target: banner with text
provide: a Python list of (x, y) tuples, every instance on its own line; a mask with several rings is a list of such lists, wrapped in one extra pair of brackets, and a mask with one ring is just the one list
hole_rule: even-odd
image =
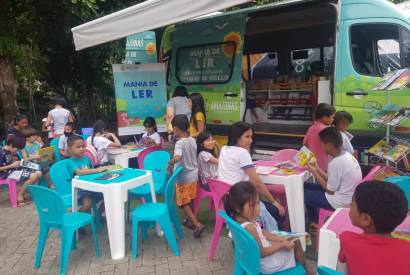
[(151, 31), (147, 31), (145, 32), (139, 33), (127, 36), (126, 43), (125, 64), (138, 64), (155, 63), (157, 62), (156, 39), (155, 32)]
[(144, 131), (143, 122), (146, 117), (152, 117), (156, 120), (159, 132), (166, 131), (166, 127), (163, 118), (166, 108), (167, 103), (165, 74), (165, 66), (161, 63), (156, 64), (130, 65), (113, 64), (113, 69), (116, 100), (116, 112), (119, 136), (126, 135), (139, 134)]

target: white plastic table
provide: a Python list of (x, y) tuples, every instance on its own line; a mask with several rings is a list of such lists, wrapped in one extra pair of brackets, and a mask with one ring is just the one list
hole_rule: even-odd
[[(284, 175), (278, 174), (274, 172), (268, 175), (263, 175), (259, 174), (260, 179), (266, 184), (269, 190), (269, 185), (276, 184), (284, 185), (286, 194), (287, 205), (290, 224), (291, 230), (297, 232), (306, 232), (305, 225), (304, 197), (304, 184), (311, 176), (309, 172), (303, 169), (299, 169), (295, 174), (291, 175)], [(272, 167), (275, 163), (271, 161), (259, 161), (255, 164), (258, 166), (268, 166)], [(305, 251), (306, 245), (305, 238), (302, 238), (302, 246)]]
[(124, 147), (120, 148), (115, 148), (109, 149), (107, 150), (108, 156), (108, 160), (113, 163), (117, 165), (121, 165), (122, 167), (127, 168), (129, 167), (129, 159), (138, 157), (138, 155), (146, 148), (144, 147), (140, 147), (131, 149), (127, 149), (125, 145)]
[(156, 198), (152, 175), (151, 171), (137, 169), (125, 168), (112, 173), (121, 173), (121, 176), (112, 180), (95, 180), (105, 173), (93, 174), (75, 177), (72, 181), (72, 201), (73, 211), (78, 211), (77, 200), (77, 189), (81, 189), (96, 192), (101, 192), (103, 193), (107, 223), (111, 256), (112, 260), (118, 260), (125, 257), (125, 217), (124, 204), (128, 199), (128, 190), (145, 184), (150, 184), (151, 195), (153, 202), (156, 202)]
[[(341, 271), (345, 271), (345, 265), (338, 263), (338, 256), (340, 249), (340, 244), (339, 235), (345, 231), (349, 231), (358, 233), (362, 233), (361, 229), (352, 225), (349, 216), (349, 209), (345, 208), (340, 208), (335, 210), (335, 211), (332, 215), (320, 229), (319, 243), (318, 266), (325, 266), (335, 270)], [(401, 225), (396, 228), (410, 229), (410, 214), (408, 214), (406, 218)]]

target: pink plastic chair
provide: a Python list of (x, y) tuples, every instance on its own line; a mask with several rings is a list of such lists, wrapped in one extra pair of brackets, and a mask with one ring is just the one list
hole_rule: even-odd
[(154, 151), (160, 150), (162, 149), (161, 146), (153, 146), (142, 150), (139, 154), (137, 158), (138, 166), (139, 169), (143, 169), (144, 158), (150, 153)]
[(8, 185), (10, 201), (13, 208), (17, 208), (17, 190), (16, 186), (17, 182), (15, 180), (5, 179), (0, 179), (0, 185)]
[[(320, 229), (328, 218), (332, 215), (333, 211), (320, 208), (319, 212), (318, 227)], [(376, 174), (381, 168), (381, 166), (374, 166), (369, 172), (362, 180), (359, 184), (364, 182), (367, 181), (373, 180)]]
[(283, 149), (276, 152), (277, 153), (272, 156), (272, 161), (279, 162), (283, 161), (287, 161), (292, 160), (295, 155), (297, 154), (298, 150), (294, 149)]
[(197, 195), (195, 201), (194, 199), (193, 207), (194, 215), (196, 216), (199, 210), (201, 203), (202, 199), (207, 198), (208, 198), (208, 210), (211, 211), (213, 206), (213, 200), (212, 193), (203, 189), (201, 184), (199, 184), (199, 187), (197, 191)]
[(217, 246), (222, 228), (225, 222), (223, 218), (218, 215), (218, 210), (225, 211), (221, 200), (222, 196), (227, 193), (231, 187), (231, 186), (224, 182), (219, 180), (213, 179), (209, 179), (208, 184), (211, 190), (215, 210), (215, 214), (216, 220), (215, 225), (210, 252), (208, 257), (208, 261), (212, 261), (214, 257)]

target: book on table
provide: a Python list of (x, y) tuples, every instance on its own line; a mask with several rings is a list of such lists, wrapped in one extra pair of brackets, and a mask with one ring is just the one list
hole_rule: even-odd
[(274, 167), (260, 166), (256, 166), (256, 173), (262, 175), (268, 175), (272, 173), (279, 168)]
[(95, 179), (98, 180), (109, 180), (107, 181), (115, 179), (121, 176), (122, 175), (124, 174), (120, 173), (116, 173), (108, 172), (110, 173), (106, 173)]

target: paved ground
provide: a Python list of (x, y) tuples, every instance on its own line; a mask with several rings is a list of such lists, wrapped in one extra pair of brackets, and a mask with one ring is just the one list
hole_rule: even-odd
[[(163, 238), (156, 236), (155, 232), (151, 231), (147, 240), (139, 244), (139, 257), (131, 260), (130, 237), (130, 223), (126, 228), (126, 258), (119, 261), (111, 261), (108, 243), (108, 235), (105, 227), (98, 235), (101, 255), (98, 259), (95, 255), (91, 236), (82, 237), (78, 243), (76, 251), (72, 251), (67, 274), (105, 274), (185, 274), (190, 275), (201, 274), (232, 274), (233, 258), (231, 241), (225, 236), (221, 236), (215, 259), (212, 263), (207, 261), (212, 236), (211, 233), (214, 225), (213, 214), (203, 210), (200, 218), (208, 227), (200, 239), (193, 239), (191, 232), (185, 231), (185, 239), (178, 241), (181, 256), (177, 257), (172, 254)], [(48, 237), (40, 269), (34, 269), (34, 257), (37, 244), (38, 224), (37, 214), (33, 202), (22, 208), (14, 209), (10, 207), (7, 189), (0, 188), (0, 274), (58, 274), (60, 265), (60, 235), (58, 231), (53, 231)], [(315, 260), (316, 255), (314, 249), (310, 248), (307, 254), (311, 260)]]
[[(178, 241), (181, 252), (181, 257), (175, 257), (169, 249), (163, 238), (150, 234), (148, 240), (143, 243), (139, 242), (140, 248), (139, 257), (131, 260), (130, 237), (130, 224), (127, 228), (126, 241), (126, 258), (119, 261), (112, 261), (110, 257), (106, 227), (98, 235), (102, 257), (96, 258), (93, 248), (92, 237), (86, 237), (79, 240), (77, 250), (71, 252), (68, 274), (183, 274), (232, 274), (232, 266), (233, 262), (232, 249), (230, 242), (226, 237), (222, 237), (217, 251), (216, 259), (212, 262), (208, 262), (207, 258), (212, 235), (208, 232), (204, 233), (201, 239), (193, 239), (190, 232), (186, 232), (184, 240)], [(35, 251), (37, 245), (38, 223), (37, 214), (33, 203), (22, 208), (14, 209), (10, 207), (7, 190), (0, 188), (0, 274), (58, 274), (60, 263), (59, 259), (60, 251), (60, 233), (55, 231), (50, 234), (47, 242), (42, 261), (41, 268), (37, 270), (33, 267)]]

